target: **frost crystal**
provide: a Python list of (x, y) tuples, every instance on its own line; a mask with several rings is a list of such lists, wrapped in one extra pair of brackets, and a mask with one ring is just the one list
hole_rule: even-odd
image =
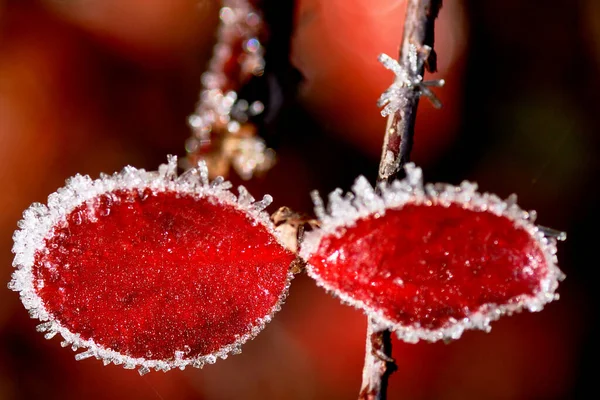
[(274, 153), (256, 133), (256, 127), (248, 120), (264, 111), (264, 103), (255, 100), (251, 105), (247, 100), (238, 98), (238, 90), (253, 76), (259, 76), (263, 74), (265, 62), (264, 57), (264, 48), (258, 38), (263, 35), (264, 24), (261, 16), (250, 0), (221, 0), (220, 21), (217, 36), (217, 41), (207, 70), (201, 77), (202, 88), (195, 113), (188, 118), (188, 123), (192, 129), (192, 136), (186, 141), (187, 162), (194, 165), (200, 158), (208, 162), (212, 174), (226, 174), (231, 165), (243, 179), (250, 179), (254, 174), (266, 171), (275, 164)]
[[(151, 172), (129, 166), (111, 176), (105, 175), (95, 180), (79, 175), (68, 180), (65, 186), (49, 196), (47, 205), (35, 203), (25, 211), (14, 235), (14, 272), (9, 287), (20, 294), (21, 300), (31, 316), (43, 322), (36, 328), (49, 339), (59, 333), (63, 338), (62, 346), (86, 350), (76, 355), (77, 361), (92, 357), (129, 368), (138, 368), (141, 375), (152, 369), (165, 371), (190, 365), (200, 367), (239, 352), (241, 345), (258, 334), (281, 307), (293, 276), (289, 268), (296, 255), (286, 249), (277, 230), (264, 210), (273, 200), (268, 194), (258, 202), (240, 185), (238, 197), (230, 191), (231, 185), (221, 177), (209, 182), (207, 169), (204, 163), (177, 176), (177, 157), (169, 156), (168, 163)], [(233, 236), (224, 237), (226, 231)]]
[(556, 241), (566, 238), (564, 234), (534, 225), (535, 212), (521, 210), (514, 195), (504, 201), (492, 194), (479, 194), (474, 183), (464, 182), (459, 186), (443, 184), (423, 184), (421, 170), (412, 164), (406, 164), (407, 178), (373, 188), (363, 176), (357, 179), (350, 193), (344, 195), (339, 189), (330, 193), (327, 208), (318, 194), (313, 193), (315, 212), (321, 223), (320, 229), (306, 233), (299, 255), (308, 262), (307, 272), (320, 285), (347, 303), (364, 310), (372, 319), (386, 328), (394, 330), (403, 341), (457, 339), (465, 329), (489, 330), (491, 321), (524, 309), (538, 312), (547, 303), (557, 299), (556, 288), (564, 276), (557, 266)]
[[(381, 54), (378, 58), (385, 68), (392, 71), (396, 76), (393, 84), (382, 94), (377, 103), (378, 107), (383, 107), (381, 114), (385, 117), (399, 112), (407, 102), (409, 97), (415, 94), (419, 96), (424, 94), (432, 103), (437, 108), (441, 107), (441, 102), (429, 88), (431, 86), (440, 87), (446, 84), (444, 80), (423, 81), (423, 76), (419, 74), (419, 70), (417, 49), (413, 44), (410, 47), (408, 70), (401, 65), (397, 60), (385, 54)], [(427, 48), (429, 52), (432, 49)]]

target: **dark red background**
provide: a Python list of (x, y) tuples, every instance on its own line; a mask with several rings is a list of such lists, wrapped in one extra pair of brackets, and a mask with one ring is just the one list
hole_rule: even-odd
[[(449, 82), (439, 93), (446, 106), (439, 112), (424, 103), (417, 124), (414, 160), (423, 166), (427, 181), (477, 180), (483, 190), (506, 196), (516, 191), (524, 208), (538, 209), (540, 224), (567, 231), (570, 239), (559, 247), (560, 266), (569, 276), (559, 290), (562, 299), (536, 314), (526, 313), (495, 322), (491, 333), (471, 332), (454, 344), (393, 344), (400, 370), (390, 380), (390, 398), (417, 399), (564, 399), (581, 397), (595, 383), (592, 366), (598, 355), (597, 302), (596, 298), (599, 165), (597, 155), (600, 118), (597, 108), (600, 70), (600, 7), (596, 0), (556, 0), (540, 3), (513, 0), (496, 2), (446, 0), (438, 27), (439, 75)], [(200, 77), (211, 50), (217, 18), (217, 2), (192, 0), (0, 0), (0, 283), (10, 281), (12, 234), (23, 210), (34, 201), (42, 201), (74, 173), (112, 172), (128, 164), (154, 170), (170, 153), (181, 155), (189, 131), (185, 122), (195, 105)], [(13, 292), (0, 289), (0, 399), (155, 399), (344, 399), (356, 397), (360, 383), (366, 321), (361, 313), (338, 303), (304, 276), (295, 279), (287, 305), (261, 335), (243, 348), (243, 353), (202, 369), (144, 375), (91, 360), (75, 362), (72, 351), (60, 348), (59, 339), (44, 341)], [(247, 184), (254, 196), (271, 193), (276, 203), (309, 213), (311, 209), (309, 190), (327, 192), (339, 186), (346, 190), (358, 173), (375, 178), (384, 123), (373, 103), (393, 78), (374, 60), (379, 52), (395, 53), (400, 39), (403, 0), (300, 0), (293, 19), (291, 2), (271, 0), (264, 6), (273, 28), (269, 67), (290, 94), (294, 89), (295, 75), (287, 68), (289, 32), (294, 27), (292, 61), (306, 75), (296, 100), (286, 102), (278, 120), (268, 122), (268, 139), (278, 151), (279, 164), (262, 179)]]

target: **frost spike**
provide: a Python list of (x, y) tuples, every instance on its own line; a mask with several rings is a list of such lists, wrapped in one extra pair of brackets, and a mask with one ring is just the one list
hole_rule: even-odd
[(209, 185), (209, 174), (207, 165), (206, 161), (202, 160), (198, 162), (198, 169), (200, 178), (200, 182), (203, 187), (208, 187)]
[(273, 201), (273, 197), (269, 195), (265, 195), (262, 200), (255, 202), (252, 204), (251, 208), (257, 211), (258, 212), (265, 210)]
[(324, 205), (324, 203), (318, 192), (319, 191), (312, 191), (311, 193), (311, 197), (315, 206), (314, 209), (316, 215), (319, 220), (324, 220), (327, 216)]
[(177, 175), (177, 156), (171, 155), (167, 155), (167, 163), (160, 166), (158, 170), (159, 175), (163, 176), (167, 180), (174, 180)]
[(248, 206), (254, 202), (255, 200), (253, 196), (251, 196), (247, 189), (243, 186), (239, 186), (238, 189), (239, 196), (238, 199), (238, 203), (243, 206)]
[(84, 360), (84, 359), (92, 357), (94, 354), (95, 353), (91, 350), (88, 350), (86, 351), (75, 355), (75, 358), (77, 361)]
[[(213, 189), (215, 189), (221, 187), (224, 183), (225, 181), (223, 177), (222, 176), (218, 176), (210, 183), (210, 187)], [(229, 183), (228, 181), (227, 183)]]

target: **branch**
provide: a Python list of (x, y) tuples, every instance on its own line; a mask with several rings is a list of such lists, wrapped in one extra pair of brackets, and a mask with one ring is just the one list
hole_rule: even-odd
[[(434, 23), (441, 6), (442, 0), (408, 0), (404, 29), (399, 61), (400, 66), (406, 74), (408, 82), (416, 82), (421, 80), (426, 69), (430, 72), (435, 72), (437, 67), (436, 53), (433, 49), (434, 41)], [(403, 165), (409, 161), (412, 148), (417, 108), (420, 94), (433, 95), (426, 90), (427, 82), (420, 85), (413, 85), (402, 91), (405, 95), (398, 110), (388, 117), (379, 172), (379, 181), (387, 181), (397, 175), (401, 170)], [(437, 86), (443, 85), (443, 81), (432, 83)], [(413, 68), (414, 60), (416, 49), (416, 68)]]
[(365, 362), (363, 370), (363, 380), (361, 390), (359, 396), (359, 400), (385, 400), (387, 391), (388, 379), (391, 374), (396, 371), (396, 365), (394, 361), (391, 357), (391, 332), (388, 330), (381, 330), (373, 320), (369, 319), (368, 323), (367, 332), (365, 358)]
[[(436, 55), (433, 49), (434, 41), (434, 23), (442, 4), (442, 0), (408, 0), (401, 49), (399, 57), (399, 66), (403, 74), (402, 91), (390, 91), (390, 97), (397, 96), (399, 107), (389, 116), (384, 139), (383, 150), (379, 169), (378, 182), (385, 182), (397, 176), (405, 163), (409, 161), (412, 148), (417, 108), (421, 94), (428, 95), (436, 105), (435, 95), (426, 86), (442, 86), (444, 81), (426, 83), (422, 79), (426, 68), (430, 72), (436, 72)], [(365, 362), (363, 372), (363, 379), (359, 400), (385, 400), (387, 396), (388, 377), (398, 368), (391, 356), (391, 332), (379, 326), (369, 318), (367, 332)]]

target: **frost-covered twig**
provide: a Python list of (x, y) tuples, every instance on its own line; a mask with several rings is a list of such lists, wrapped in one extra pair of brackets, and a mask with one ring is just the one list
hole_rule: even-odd
[(265, 34), (265, 24), (259, 9), (249, 0), (221, 0), (220, 17), (217, 39), (207, 71), (202, 74), (200, 97), (194, 114), (189, 117), (188, 122), (192, 130), (192, 135), (186, 142), (187, 156), (183, 163), (184, 169), (192, 168), (201, 160), (207, 163), (212, 177), (227, 175), (232, 166), (241, 178), (247, 180), (256, 174), (265, 172), (273, 166), (275, 161), (275, 154), (272, 149), (268, 149), (263, 139), (258, 136), (256, 126), (250, 119), (264, 111), (265, 105), (260, 101), (249, 102), (238, 97), (240, 88), (254, 76), (262, 76), (265, 66), (264, 47), (261, 41)]
[(368, 323), (367, 332), (365, 358), (365, 362), (363, 370), (362, 385), (358, 400), (367, 400), (386, 399), (388, 377), (396, 370), (396, 365), (394, 361), (391, 357), (391, 331), (384, 329), (382, 330), (373, 320), (369, 319)]
[[(433, 49), (434, 41), (434, 24), (443, 0), (408, 0), (400, 56), (398, 62), (385, 55), (379, 58), (386, 68), (390, 69), (396, 74), (396, 81), (380, 98), (380, 106), (386, 106), (382, 112), (389, 113), (379, 170), (378, 181), (387, 181), (402, 171), (402, 166), (409, 161), (409, 156), (412, 146), (417, 108), (420, 95), (424, 94), (431, 99), (435, 107), (437, 99), (426, 86), (441, 86), (443, 82), (423, 82), (424, 68), (433, 73), (436, 69), (436, 55)], [(368, 324), (365, 363), (363, 371), (363, 379), (359, 399), (386, 399), (388, 376), (396, 370), (396, 365), (391, 357), (391, 331), (379, 328), (376, 323), (369, 319)]]
[(420, 96), (425, 94), (435, 106), (440, 106), (439, 102), (428, 87), (443, 85), (443, 81), (422, 81), (425, 69), (431, 72), (436, 72), (436, 54), (433, 49), (434, 39), (434, 23), (441, 5), (442, 0), (408, 0), (400, 57), (398, 62), (385, 55), (380, 56), (380, 60), (386, 68), (391, 69), (396, 75), (396, 82), (381, 96), (379, 104), (385, 107), (381, 114), (389, 115), (387, 123), (379, 172), (379, 179), (385, 181), (393, 177), (401, 171), (404, 164), (409, 161), (409, 155), (412, 148), (416, 113)]

